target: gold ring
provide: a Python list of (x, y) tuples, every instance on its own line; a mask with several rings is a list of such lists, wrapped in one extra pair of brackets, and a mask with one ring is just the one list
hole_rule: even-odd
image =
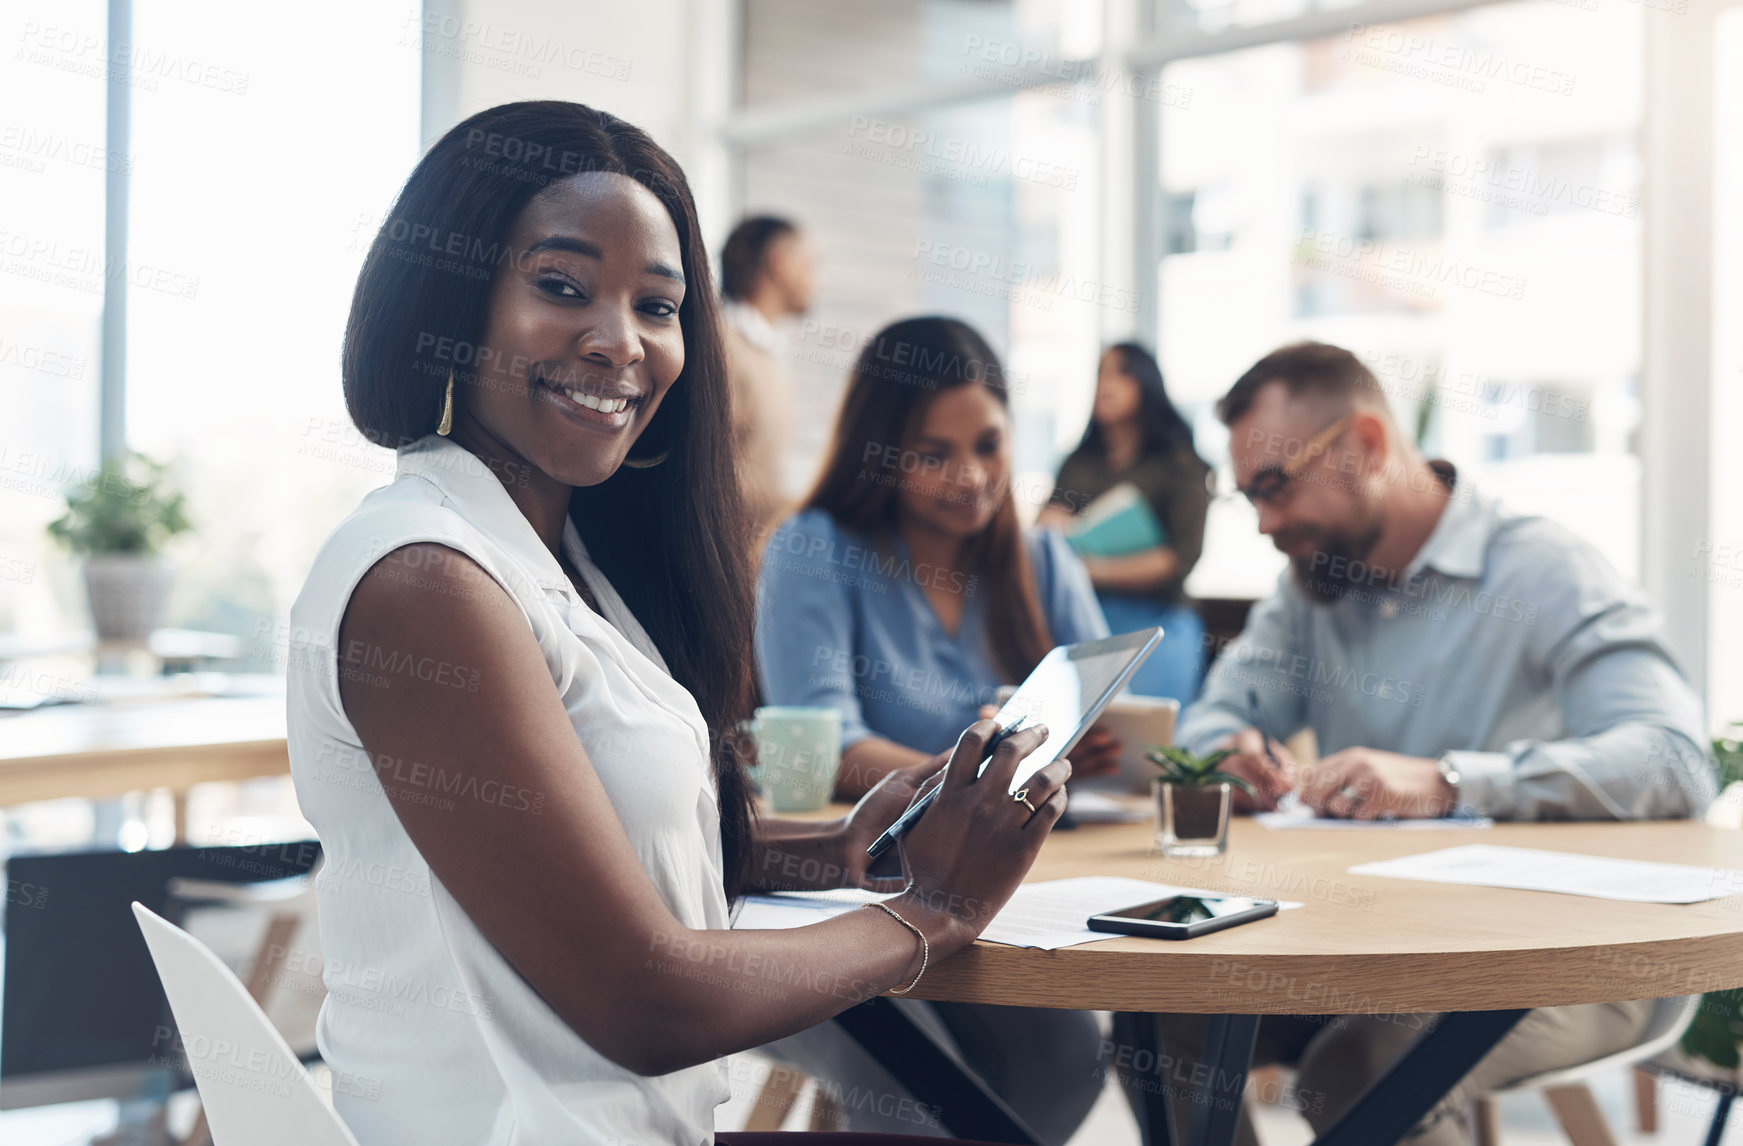
[(1024, 788), (1015, 793), (1013, 797), (1014, 801), (1023, 805), (1033, 813), (1038, 811), (1028, 798), (1029, 788)]

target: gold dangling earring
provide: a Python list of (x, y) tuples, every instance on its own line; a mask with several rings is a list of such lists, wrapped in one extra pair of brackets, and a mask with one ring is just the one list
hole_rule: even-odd
[(440, 421), (435, 433), (441, 436), (447, 436), (451, 433), (453, 412), (454, 372), (451, 367), (446, 385), (443, 406)]

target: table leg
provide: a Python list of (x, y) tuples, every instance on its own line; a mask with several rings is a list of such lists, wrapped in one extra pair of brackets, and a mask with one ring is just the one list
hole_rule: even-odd
[[(1135, 1070), (1125, 1083), (1132, 1092), (1131, 1101), (1143, 1146), (1175, 1146), (1167, 1088), (1167, 1072), (1158, 1065), (1152, 1079)], [(1113, 1016), (1112, 1036), (1115, 1042), (1131, 1048), (1133, 1062), (1159, 1064), (1165, 1062), (1155, 1014), (1116, 1012)]]
[(1200, 1066), (1209, 1073), (1196, 1088), (1188, 1138), (1192, 1146), (1232, 1146), (1243, 1106), (1245, 1086), (1254, 1050), (1260, 1019), (1258, 1015), (1217, 1015), (1209, 1019)]
[(939, 1121), (957, 1138), (1035, 1146), (1040, 1140), (1011, 1108), (889, 999), (878, 997), (843, 1012), (833, 1019), (861, 1048), (874, 1058), (919, 1102), (936, 1110)]
[(1734, 1090), (1726, 1090), (1720, 1094), (1705, 1142), (1706, 1146), (1720, 1146), (1736, 1094)]
[(1368, 1089), (1331, 1129), (1315, 1140), (1313, 1146), (1393, 1146), (1490, 1051), (1528, 1012), (1522, 1010), (1447, 1012), (1389, 1070)]

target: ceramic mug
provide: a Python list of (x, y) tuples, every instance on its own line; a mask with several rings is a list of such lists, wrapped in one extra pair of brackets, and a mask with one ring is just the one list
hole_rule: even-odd
[(824, 707), (766, 706), (757, 709), (752, 720), (745, 722), (745, 728), (755, 739), (758, 762), (749, 770), (773, 812), (815, 811), (827, 805), (833, 793), (840, 759), (841, 717), (838, 710)]

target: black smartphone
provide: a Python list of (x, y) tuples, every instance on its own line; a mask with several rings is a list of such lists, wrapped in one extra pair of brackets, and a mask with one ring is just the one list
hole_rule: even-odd
[(1090, 930), (1169, 939), (1187, 939), (1277, 914), (1279, 903), (1271, 900), (1206, 894), (1171, 896), (1132, 907), (1091, 916), (1087, 924)]

